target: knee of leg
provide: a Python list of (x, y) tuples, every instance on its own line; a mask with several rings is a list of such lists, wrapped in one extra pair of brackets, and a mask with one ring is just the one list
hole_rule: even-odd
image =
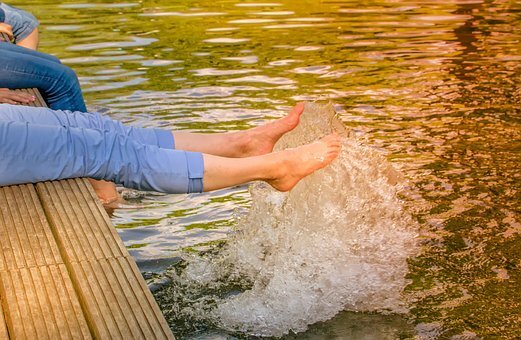
[(48, 58), (52, 61), (56, 63), (61, 64), (61, 63), (60, 59), (52, 55), (47, 55), (47, 59)]
[(68, 87), (72, 86), (76, 86), (78, 83), (78, 79), (76, 74), (72, 69), (67, 66), (62, 65), (62, 72), (61, 76), (63, 83), (64, 81), (63, 85)]

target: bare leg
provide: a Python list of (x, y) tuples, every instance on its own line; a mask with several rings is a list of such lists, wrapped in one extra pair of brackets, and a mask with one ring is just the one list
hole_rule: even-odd
[(17, 41), (16, 44), (17, 45), (31, 49), (36, 50), (38, 46), (39, 42), (39, 33), (37, 28), (35, 28), (27, 37), (20, 41)]
[(238, 158), (239, 157), (248, 157), (266, 154), (271, 152), (275, 144), (280, 138), (284, 134), (294, 129), (298, 124), (301, 115), (304, 109), (304, 103), (298, 103), (287, 116), (259, 127), (243, 131), (227, 133), (205, 134), (200, 134), (185, 132), (173, 132), (176, 148), (180, 150), (199, 152), (218, 156)]
[(289, 149), (279, 152), (245, 158), (227, 158), (204, 154), (205, 169), (204, 174), (204, 192), (232, 186), (255, 180), (264, 180), (279, 191), (289, 191), (303, 178), (315, 171), (328, 165), (337, 157), (340, 150), (340, 137), (336, 134), (331, 134), (316, 142), (293, 149)]
[[(271, 152), (274, 145), (283, 134), (295, 128), (298, 124), (299, 120), (304, 108), (303, 104), (299, 102), (287, 116), (262, 126), (245, 131), (219, 134), (196, 134), (184, 132), (173, 132), (177, 150), (194, 151), (222, 157), (214, 158), (205, 155), (205, 168), (209, 164), (214, 164), (218, 166), (230, 164), (230, 168), (235, 168), (228, 158), (227, 160), (223, 157), (244, 157), (263, 155)], [(121, 203), (121, 199), (113, 183), (104, 181), (89, 180), (94, 189), (98, 197), (106, 208)], [(214, 190), (218, 188), (219, 179), (213, 180), (209, 181), (211, 189), (207, 190)], [(256, 179), (268, 179), (263, 177), (242, 180), (241, 182), (229, 184), (233, 185), (250, 181)], [(221, 174), (230, 174), (229, 170)], [(211, 172), (209, 177), (213, 178)], [(261, 163), (265, 160), (259, 160)], [(205, 183), (208, 182), (205, 178)], [(222, 188), (230, 185), (225, 185)]]

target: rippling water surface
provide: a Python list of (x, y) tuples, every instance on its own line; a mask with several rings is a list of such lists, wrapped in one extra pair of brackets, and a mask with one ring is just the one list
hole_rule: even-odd
[[(454, 1), (286, 1), (261, 3), (232, 0), (108, 2), (52, 1), (10, 1), (33, 12), (41, 20), (41, 50), (55, 54), (78, 72), (89, 106), (131, 124), (208, 132), (246, 129), (283, 115), (298, 100), (332, 100), (344, 124), (366, 145), (378, 150), (397, 168), (402, 171), (409, 184), (401, 197), (420, 228), (421, 254), (409, 259), (409, 281), (404, 296), (411, 309), (403, 316), (345, 312), (294, 337), (305, 338), (391, 339), (416, 335), (425, 338), (521, 337), (521, 170), (521, 136), (520, 87), (521, 35), (519, 2), (466, 0)], [(246, 212), (252, 203), (246, 186), (200, 195), (169, 195), (128, 192), (131, 201), (142, 207), (116, 211), (112, 220), (143, 271), (161, 273), (184, 252), (212, 249), (228, 237), (238, 216)], [(223, 338), (228, 335), (218, 329), (206, 330), (200, 324), (198, 329), (187, 328), (179, 332), (186, 336)], [(164, 312), (171, 316), (167, 301), (163, 303)], [(182, 321), (173, 319), (174, 327), (181, 327)]]

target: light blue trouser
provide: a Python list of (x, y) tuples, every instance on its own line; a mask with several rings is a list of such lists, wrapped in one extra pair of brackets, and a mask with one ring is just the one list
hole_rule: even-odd
[(129, 188), (174, 193), (201, 192), (203, 188), (204, 163), (201, 153), (173, 150), (174, 143), (172, 133), (166, 130), (129, 127), (95, 113), (56, 111), (50, 109), (0, 104), (0, 186), (78, 177), (87, 177), (112, 181)]

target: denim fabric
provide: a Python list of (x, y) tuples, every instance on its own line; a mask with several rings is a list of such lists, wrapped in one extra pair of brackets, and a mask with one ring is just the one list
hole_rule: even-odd
[(0, 104), (0, 121), (9, 121), (24, 122), (41, 125), (62, 126), (101, 130), (119, 134), (126, 136), (142, 144), (153, 145), (167, 149), (174, 149), (174, 139), (171, 130), (135, 127), (125, 125), (120, 122), (101, 115), (96, 112), (90, 113), (55, 110), (39, 107), (30, 107), (18, 105)]
[(44, 125), (14, 121), (0, 121), (0, 186), (79, 177), (88, 177), (101, 180), (113, 181), (126, 187), (141, 190), (151, 190), (169, 193), (201, 192), (203, 188), (204, 163), (202, 154), (177, 150), (163, 149), (153, 145), (146, 145), (138, 142), (125, 135), (110, 131), (51, 125)]
[(4, 10), (0, 7), (0, 23), (4, 23), (5, 19), (5, 14)]
[[(4, 19), (0, 21), (0, 22), (4, 22), (12, 26), (14, 36), (16, 41), (20, 41), (26, 38), (39, 24), (36, 18), (32, 14), (25, 11), (8, 5), (4, 3), (0, 3), (0, 9), (2, 9), (4, 13)], [(0, 18), (1, 20), (1, 13)]]
[(5, 42), (0, 42), (0, 88), (31, 88), (35, 87), (39, 89), (48, 105), (53, 109), (57, 109), (86, 112), (86, 107), (83, 98), (79, 82), (76, 75), (73, 70), (66, 66), (62, 65), (56, 57), (12, 44)]

